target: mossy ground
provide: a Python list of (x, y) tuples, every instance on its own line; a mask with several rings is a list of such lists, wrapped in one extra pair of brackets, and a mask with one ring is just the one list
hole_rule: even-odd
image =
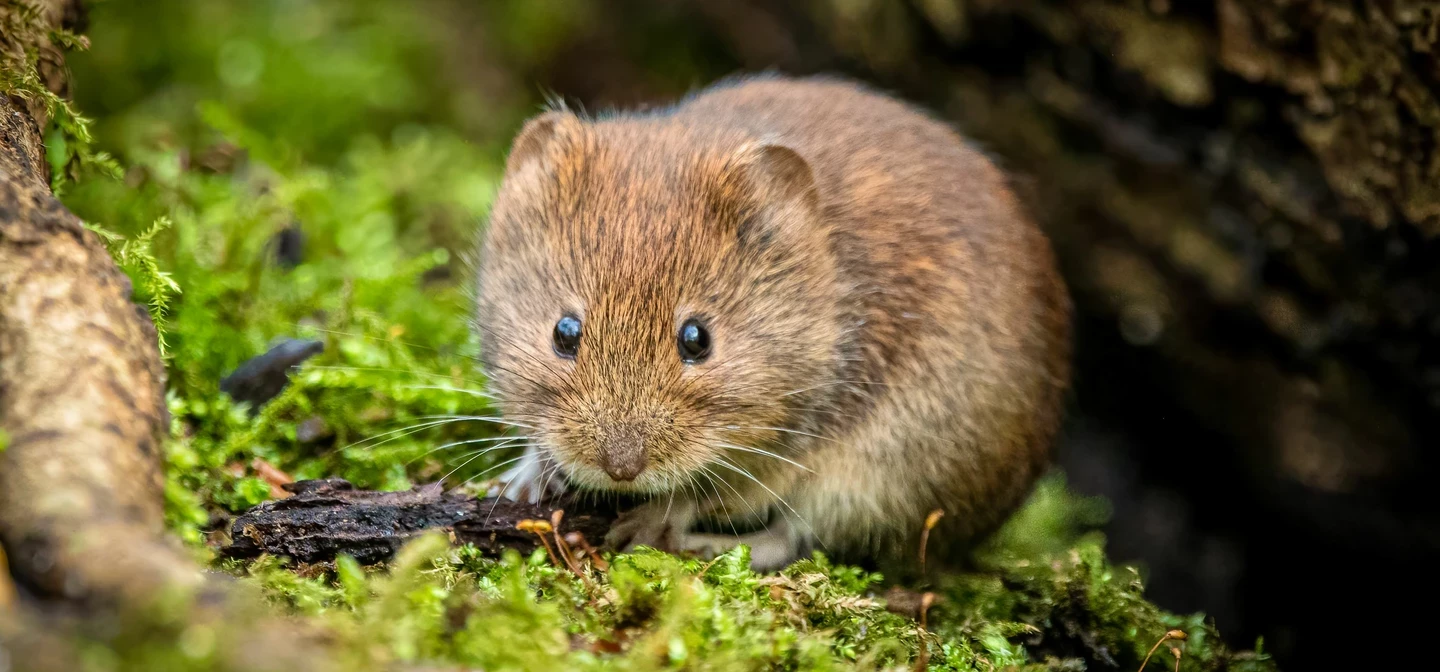
[[(498, 179), (508, 132), (534, 108), (510, 103), (483, 110), (502, 132), (461, 137), (456, 117), (474, 113), (475, 100), (450, 97), (431, 19), (408, 3), (362, 1), (218, 3), (167, 0), (140, 5), (102, 3), (94, 11), (90, 53), (71, 55), (81, 107), (97, 115), (97, 144), (118, 157), (124, 177), (72, 168), (73, 158), (57, 156), (66, 204), (106, 238), (161, 327), (174, 423), (168, 447), (167, 511), (172, 530), (203, 554), (220, 536), (225, 517), (272, 497), (266, 464), (298, 478), (341, 476), (364, 488), (394, 489), (445, 478), (455, 484), (477, 479), (514, 454), (475, 452), (485, 443), (460, 443), (504, 435), (478, 391), (484, 384), (472, 358), (479, 346), (467, 325), (468, 261)], [(260, 587), (275, 606), (330, 632), (361, 670), (399, 661), (457, 664), (486, 669), (860, 669), (913, 666), (923, 648), (930, 669), (1082, 669), (1086, 660), (1132, 670), (1167, 630), (1186, 631), (1181, 669), (1271, 669), (1263, 655), (1231, 655), (1202, 617), (1168, 614), (1143, 599), (1137, 572), (1108, 564), (1093, 528), (1103, 517), (1103, 504), (1071, 496), (1058, 476), (1047, 480), (1028, 507), (984, 550), (979, 571), (945, 580), (924, 632), (873, 595), (880, 577), (815, 558), (768, 577), (749, 572), (743, 549), (709, 564), (648, 552), (611, 558), (609, 569), (584, 580), (551, 565), (545, 553), (488, 560), (436, 538), (420, 539), (383, 571), (364, 570), (349, 560), (296, 572), (274, 559), (220, 566)], [(89, 642), (91, 669), (206, 670), (225, 634), (156, 616)], [(217, 385), (236, 366), (282, 337), (318, 338), (327, 348), (298, 372), (286, 392), (254, 413), (229, 402)], [(500, 3), (495, 35), (566, 25), (554, 3)], [(282, 263), (274, 241), (292, 227), (304, 235), (298, 263)], [(533, 58), (545, 40), (514, 41), (515, 58)], [(1175, 664), (1163, 645), (1153, 666)]]

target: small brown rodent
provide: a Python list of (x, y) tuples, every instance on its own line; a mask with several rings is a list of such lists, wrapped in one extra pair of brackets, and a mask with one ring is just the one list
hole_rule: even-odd
[(946, 513), (928, 542), (931, 566), (997, 527), (1023, 501), (1047, 463), (1070, 373), (1070, 304), (1046, 237), (1025, 215), (1001, 172), (949, 127), (900, 102), (843, 79), (766, 76), (726, 80), (663, 110), (585, 118), (560, 108), (527, 121), (511, 150), (482, 251), (478, 306), (483, 365), (502, 413), (527, 432), (528, 453), (504, 479), (510, 496), (533, 498), (558, 486), (649, 495), (650, 500), (621, 519), (608, 542), (712, 553), (746, 542), (756, 569), (775, 569), (817, 548), (844, 560), (882, 565), (915, 561), (922, 522), (936, 508)]

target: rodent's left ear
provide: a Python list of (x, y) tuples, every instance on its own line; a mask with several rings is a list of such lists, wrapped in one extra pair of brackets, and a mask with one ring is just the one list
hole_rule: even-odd
[(813, 227), (794, 226), (819, 210), (819, 196), (813, 172), (808, 162), (797, 151), (779, 144), (759, 142), (742, 146), (726, 164), (721, 176), (718, 203), (720, 210), (735, 212), (735, 233), (742, 243), (750, 243), (765, 247), (776, 240), (787, 240), (792, 245), (803, 245), (806, 238), (813, 233)]
[(809, 164), (799, 153), (784, 145), (771, 143), (754, 143), (743, 147), (733, 158), (730, 170), (744, 181), (745, 189), (769, 205), (789, 204), (810, 207), (818, 206), (819, 199), (813, 172)]

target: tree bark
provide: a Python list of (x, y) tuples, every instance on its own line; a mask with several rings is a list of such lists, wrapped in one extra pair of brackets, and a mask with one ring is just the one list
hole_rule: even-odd
[[(0, 457), (0, 534), (15, 578), (38, 595), (71, 598), (128, 599), (150, 594), (162, 586), (199, 584), (198, 568), (163, 539), (161, 439), (168, 426), (164, 398), (164, 372), (157, 349), (156, 332), (145, 311), (131, 301), (131, 286), (98, 239), (51, 195), (42, 140), (43, 108), (12, 96), (0, 99), (0, 323), (0, 427), (8, 436), (8, 445)], [(52, 0), (40, 6), (56, 28), (83, 15), (79, 0)], [(53, 79), (64, 74), (62, 68), (41, 68)], [(63, 90), (64, 82), (46, 81), (51, 90)], [(41, 62), (60, 62), (57, 51)]]
[[(164, 534), (161, 441), (169, 425), (156, 331), (145, 310), (131, 301), (131, 285), (97, 238), (50, 193), (42, 136), (46, 109), (40, 101), (0, 95), (0, 433), (0, 570), (8, 564), (8, 576), (0, 576), (0, 633), (9, 659), (35, 670), (70, 670), (82, 667), (67, 634), (90, 627), (51, 607), (82, 604), (87, 619), (122, 618), (164, 597), (189, 596), (192, 622), (229, 626), (222, 658), (230, 669), (330, 669), (324, 649), (279, 620), (257, 614), (258, 600), (205, 579), (196, 563)], [(35, 2), (45, 27), (40, 36), (0, 35), (0, 49), (38, 49), (40, 75), (50, 91), (65, 93), (63, 58), (47, 39), (49, 28), (76, 28), (85, 15), (80, 0)], [(11, 576), (29, 598), (17, 601), (8, 582)], [(0, 3), (0, 14), (24, 11), (17, 3)]]

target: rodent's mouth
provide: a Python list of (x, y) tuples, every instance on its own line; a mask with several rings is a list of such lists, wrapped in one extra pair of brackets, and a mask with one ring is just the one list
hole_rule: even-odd
[(582, 489), (641, 495), (663, 494), (670, 491), (670, 480), (656, 470), (648, 469), (632, 480), (621, 481), (613, 478), (603, 470), (590, 465), (573, 465), (565, 468), (567, 480), (572, 484)]

